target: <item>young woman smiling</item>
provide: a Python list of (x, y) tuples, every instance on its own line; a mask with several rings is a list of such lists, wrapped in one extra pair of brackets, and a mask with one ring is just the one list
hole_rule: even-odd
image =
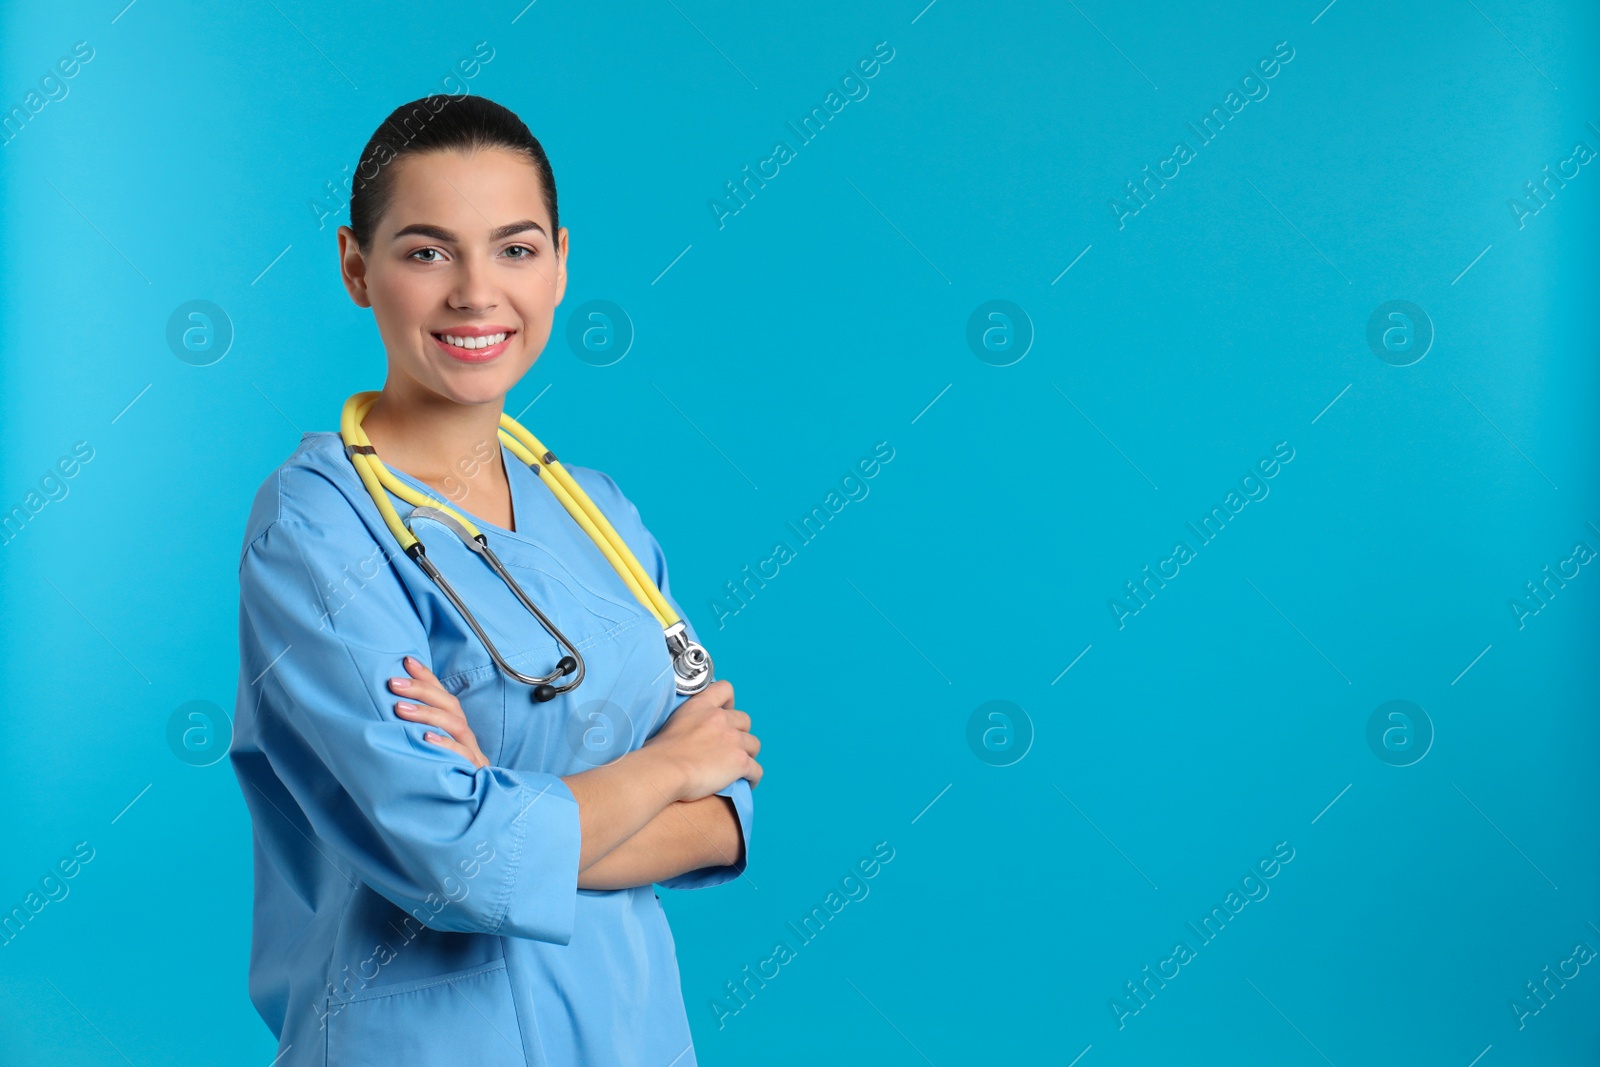
[[(259, 489), (247, 524), (240, 564), (240, 678), (231, 758), (255, 827), (255, 900), (249, 995), (279, 1042), (279, 1064), (633, 1064), (682, 1067), (695, 1063), (670, 929), (652, 884), (682, 889), (716, 885), (742, 875), (747, 862), (759, 744), (725, 679), (682, 697), (661, 625), (548, 485), (552, 468), (536, 471), (498, 438), (505, 398), (543, 351), (567, 282), (568, 231), (559, 225), (554, 177), (542, 147), (513, 113), (480, 97), (433, 97), (399, 107), (367, 143), (338, 250), (345, 288), (356, 305), (371, 309), (387, 356), (387, 380), (355, 425), (370, 444), (348, 448), (339, 433), (310, 433)], [(448, 499), (583, 658), (581, 685), (546, 700), (498, 665), (462, 613), (401, 547), (354, 462), (373, 455), (410, 491)], [(530, 676), (549, 673), (564, 651), (481, 558), (450, 537), (429, 535), (425, 548), (510, 664)], [(604, 472), (565, 467), (670, 602), (665, 557), (634, 506)], [(352, 590), (341, 573), (381, 549), (382, 567)], [(402, 516), (410, 505), (384, 488)]]

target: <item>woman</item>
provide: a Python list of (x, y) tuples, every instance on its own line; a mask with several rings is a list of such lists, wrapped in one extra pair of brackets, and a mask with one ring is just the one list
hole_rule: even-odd
[[(239, 566), (241, 669), (231, 760), (251, 813), (255, 845), (255, 906), (249, 989), (254, 1004), (280, 1042), (277, 1065), (588, 1064), (688, 1067), (694, 1061), (671, 933), (652, 884), (693, 889), (733, 880), (746, 868), (759, 743), (722, 679), (683, 700), (658, 621), (541, 477), (496, 438), (504, 400), (544, 348), (566, 283), (567, 230), (559, 227), (555, 183), (542, 147), (513, 113), (480, 97), (430, 97), (396, 109), (365, 147), (339, 248), (344, 284), (358, 306), (371, 307), (388, 357), (388, 378), (358, 428), (399, 481), (471, 520), (513, 577), (584, 659), (579, 686), (545, 701), (500, 667), (454, 605), (397, 542), (340, 435), (311, 432), (256, 493)], [(525, 676), (547, 676), (566, 652), (489, 567), (441, 524), (408, 524), (508, 663)], [(604, 472), (566, 467), (668, 598), (666, 560), (635, 508)], [(402, 518), (412, 505), (388, 495)]]

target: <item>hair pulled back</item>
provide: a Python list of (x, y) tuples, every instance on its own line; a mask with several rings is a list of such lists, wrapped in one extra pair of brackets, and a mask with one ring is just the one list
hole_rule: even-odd
[(394, 193), (394, 163), (408, 155), (449, 150), (470, 152), (489, 147), (505, 148), (525, 154), (537, 169), (551, 225), (550, 237), (553, 242), (559, 229), (556, 187), (551, 166), (539, 141), (512, 111), (481, 96), (436, 94), (399, 106), (379, 125), (361, 154), (350, 197), (350, 225), (362, 253), (371, 252), (374, 228), (391, 203)]

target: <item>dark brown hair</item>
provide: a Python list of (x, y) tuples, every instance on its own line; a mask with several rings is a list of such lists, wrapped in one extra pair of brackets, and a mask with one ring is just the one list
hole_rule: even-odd
[(539, 141), (511, 110), (480, 96), (435, 94), (397, 107), (379, 126), (363, 150), (353, 183), (349, 206), (352, 231), (363, 254), (371, 250), (374, 227), (392, 201), (394, 176), (391, 164), (410, 154), (449, 150), (475, 151), (487, 147), (501, 147), (524, 153), (537, 169), (551, 225), (550, 239), (554, 242), (559, 228), (556, 187), (550, 163)]

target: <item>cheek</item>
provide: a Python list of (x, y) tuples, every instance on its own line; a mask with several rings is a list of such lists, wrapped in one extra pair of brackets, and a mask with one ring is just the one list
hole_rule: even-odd
[(547, 259), (525, 282), (522, 290), (526, 295), (527, 310), (531, 314), (541, 309), (546, 319), (562, 297), (563, 277), (552, 265), (553, 261)]
[(541, 318), (534, 318), (529, 314), (523, 314), (522, 342), (519, 362), (524, 372), (531, 367), (548, 346), (552, 333), (552, 324), (551, 311), (546, 309)]
[(443, 302), (444, 294), (436, 282), (418, 275), (404, 272), (377, 272), (369, 278), (368, 293), (387, 340), (415, 339), (425, 334), (423, 327), (429, 316)]

